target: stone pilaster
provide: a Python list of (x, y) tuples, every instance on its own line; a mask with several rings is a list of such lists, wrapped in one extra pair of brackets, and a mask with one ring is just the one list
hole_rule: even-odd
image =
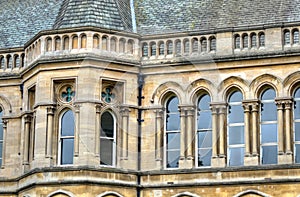
[(74, 156), (77, 157), (79, 156), (79, 142), (80, 130), (79, 132), (80, 124), (80, 105), (75, 105), (75, 125), (74, 142)]
[(121, 128), (122, 133), (121, 135), (122, 139), (121, 148), (122, 146), (121, 155), (121, 159), (123, 160), (127, 160), (128, 158), (128, 141), (129, 123), (129, 117), (130, 109), (127, 107), (122, 107), (120, 111), (122, 119), (122, 130)]
[(163, 124), (163, 119), (164, 109), (158, 109), (154, 111), (155, 113), (156, 120), (155, 133), (155, 154), (156, 166), (159, 170), (160, 169), (163, 167), (163, 162), (162, 164), (163, 158)]
[(52, 148), (53, 138), (52, 140), (53, 132), (53, 126), (54, 122), (53, 124), (54, 118), (53, 120), (55, 108), (53, 106), (49, 106), (48, 108), (47, 106), (47, 137), (46, 144), (47, 142), (46, 147), (46, 158), (50, 158), (51, 160), (52, 156), (52, 152), (53, 146)]
[(1, 169), (4, 169), (6, 164), (6, 154), (7, 138), (7, 130), (8, 120), (6, 119), (2, 119), (3, 127), (3, 140), (2, 155), (2, 160)]

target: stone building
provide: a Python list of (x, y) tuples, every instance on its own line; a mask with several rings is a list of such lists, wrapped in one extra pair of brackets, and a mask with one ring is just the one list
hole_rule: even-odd
[(299, 39), (300, 17), (300, 3), (295, 0), (279, 1), (243, 0), (154, 0), (35, 0), (9, 1), (1, 0), (0, 5), (0, 78), (0, 196), (7, 197), (217, 197), (239, 197), (268, 196), (295, 197), (300, 196), (300, 46)]

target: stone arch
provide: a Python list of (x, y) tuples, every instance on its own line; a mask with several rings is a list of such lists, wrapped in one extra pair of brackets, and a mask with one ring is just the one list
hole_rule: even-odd
[(201, 196), (188, 192), (183, 192), (178, 194), (177, 194), (171, 197), (199, 197)]
[(201, 92), (207, 92), (210, 96), (213, 102), (214, 98), (214, 95), (216, 95), (216, 89), (212, 82), (206, 79), (199, 79), (194, 81), (188, 86), (187, 90), (188, 94), (188, 98), (190, 98), (190, 102), (194, 104), (199, 97), (199, 94), (201, 94)]
[(60, 189), (60, 190), (55, 191), (49, 194), (47, 197), (75, 197), (75, 195), (70, 192)]
[(6, 116), (12, 112), (12, 106), (9, 100), (4, 95), (0, 94), (0, 106), (2, 109), (4, 113), (3, 115)]
[(282, 94), (283, 89), (282, 80), (275, 76), (270, 74), (264, 74), (259, 76), (252, 81), (250, 85), (250, 91), (256, 100), (259, 96), (262, 91), (262, 88), (265, 86), (269, 86), (273, 88), (275, 90), (277, 98), (278, 96), (279, 98)]
[(124, 197), (120, 194), (116, 192), (108, 191), (106, 192), (105, 192), (101, 194), (100, 194), (96, 197)]
[(239, 77), (233, 76), (231, 76), (222, 81), (218, 87), (218, 92), (221, 92), (222, 97), (223, 101), (226, 101), (227, 98), (231, 91), (231, 90), (236, 89), (237, 89), (242, 92), (244, 100), (245, 99), (249, 96), (245, 93), (248, 92), (249, 92), (249, 83), (243, 79)]
[(283, 86), (284, 90), (287, 90), (286, 93), (288, 96), (292, 96), (295, 89), (296, 88), (300, 86), (300, 71), (296, 71), (298, 72), (295, 72), (289, 75), (285, 78), (283, 82)]
[(178, 83), (174, 82), (167, 82), (162, 84), (157, 88), (156, 89), (152, 95), (151, 100), (151, 102), (156, 104), (159, 105), (163, 104), (164, 103), (166, 98), (170, 93), (174, 94), (178, 97), (179, 101), (179, 103), (183, 103), (183, 100), (182, 95), (184, 95), (183, 89), (182, 88)]
[(248, 190), (241, 192), (233, 196), (234, 197), (245, 197), (249, 195), (253, 195), (259, 197), (271, 197), (271, 196), (259, 191), (255, 190)]

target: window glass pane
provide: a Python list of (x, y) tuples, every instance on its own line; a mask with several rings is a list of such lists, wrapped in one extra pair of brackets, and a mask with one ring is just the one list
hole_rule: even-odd
[(236, 36), (235, 39), (235, 47), (236, 49), (240, 48), (240, 36)]
[(180, 149), (180, 133), (168, 133), (167, 136), (167, 148), (168, 150), (173, 149)]
[(299, 31), (297, 30), (296, 29), (293, 33), (293, 40), (294, 44), (298, 44), (299, 42)]
[(234, 127), (229, 127), (229, 145), (240, 144), (244, 144), (244, 126), (232, 126)]
[(170, 112), (178, 112), (178, 98), (176, 97), (174, 97), (170, 99), (167, 104), (167, 110), (168, 114)]
[(173, 52), (173, 43), (172, 42), (168, 42), (168, 45), (167, 54), (172, 54)]
[(210, 129), (212, 126), (212, 120), (211, 120), (212, 118), (211, 111), (205, 111), (201, 112), (201, 110), (198, 117), (198, 129)]
[(290, 44), (290, 32), (288, 31), (287, 30), (284, 34), (284, 43), (286, 44)]
[(277, 164), (277, 146), (262, 146), (262, 164)]
[(108, 137), (113, 138), (114, 136), (114, 123), (112, 115), (108, 112), (105, 112), (101, 117), (101, 137)]
[(179, 158), (180, 152), (178, 151), (167, 151), (167, 167), (170, 168), (177, 168), (179, 165)]
[(3, 125), (0, 121), (0, 140), (3, 140)]
[(277, 119), (277, 108), (274, 102), (272, 103), (262, 103), (261, 106), (262, 106), (261, 109), (261, 121), (276, 121)]
[(67, 164), (73, 164), (74, 145), (74, 139), (72, 138), (70, 139), (62, 139), (61, 144), (61, 163), (62, 165)]
[(212, 149), (208, 148), (210, 149), (199, 149), (198, 152), (198, 164), (199, 168), (201, 166), (209, 166), (211, 165)]
[(101, 165), (113, 165), (113, 140), (111, 139), (101, 139), (100, 142), (100, 157)]
[(265, 35), (263, 33), (259, 35), (259, 43), (260, 47), (264, 47), (265, 45)]
[(198, 106), (199, 110), (210, 110), (210, 105), (209, 105), (211, 101), (211, 99), (209, 95), (205, 95), (201, 97), (198, 103)]
[(159, 55), (164, 55), (164, 43), (161, 43), (159, 46)]
[(294, 111), (294, 119), (300, 119), (300, 101), (295, 101), (295, 103), (294, 108), (295, 106)]
[(268, 89), (265, 91), (264, 92), (261, 97), (261, 100), (274, 100), (274, 99), (276, 96), (276, 94), (274, 90), (272, 89)]
[(296, 122), (295, 125), (295, 141), (300, 141), (300, 122)]
[(0, 157), (2, 160), (2, 153), (3, 149), (2, 151), (3, 146), (3, 142), (0, 142)]
[(66, 111), (62, 117), (61, 122), (61, 136), (74, 136), (74, 116), (72, 111), (71, 110), (67, 110), (69, 111)]
[(167, 114), (167, 121), (166, 130), (169, 131), (179, 130), (180, 128), (180, 118), (179, 113), (175, 114)]
[(235, 91), (237, 92), (232, 93), (229, 98), (229, 102), (241, 102), (243, 100), (243, 96), (241, 92), (239, 91)]
[(229, 165), (232, 166), (240, 166), (244, 164), (244, 148), (230, 148), (229, 151)]
[(300, 144), (296, 144), (295, 147), (295, 163), (300, 163)]
[(295, 92), (294, 94), (294, 98), (300, 98), (300, 88), (298, 88)]
[(276, 144), (277, 140), (277, 124), (262, 124), (261, 127), (261, 143), (266, 143), (275, 142)]
[(207, 131), (205, 132), (198, 132), (198, 148), (205, 148), (212, 147), (212, 133), (211, 131)]
[(248, 35), (244, 35), (243, 38), (243, 46), (244, 48), (248, 48)]
[(243, 123), (244, 121), (244, 111), (242, 106), (240, 105), (230, 105), (229, 108), (229, 123)]

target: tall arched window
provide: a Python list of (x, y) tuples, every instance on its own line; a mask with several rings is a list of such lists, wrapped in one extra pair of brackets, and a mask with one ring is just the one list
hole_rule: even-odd
[(166, 137), (165, 141), (166, 153), (166, 167), (169, 168), (178, 168), (179, 166), (180, 146), (180, 116), (178, 108), (178, 104), (179, 102), (177, 97), (173, 95), (167, 102), (166, 106), (166, 110), (165, 127), (166, 133), (165, 137)]
[(159, 45), (159, 55), (164, 55), (164, 42), (160, 42)]
[(86, 48), (87, 44), (87, 37), (84, 33), (82, 36), (81, 34), (81, 48)]
[(215, 37), (211, 37), (210, 40), (210, 51), (215, 51), (216, 49), (216, 38)]
[(265, 45), (265, 35), (262, 31), (260, 34), (259, 32), (259, 47), (264, 47)]
[(243, 44), (243, 48), (248, 48), (249, 47), (248, 42), (248, 34), (244, 34), (242, 37)]
[(93, 48), (98, 49), (99, 49), (99, 42), (100, 44), (99, 36), (98, 35), (94, 35), (93, 38)]
[(125, 53), (125, 43), (126, 43), (124, 38), (121, 38), (119, 41), (119, 52), (121, 53)]
[(55, 37), (55, 49), (54, 50), (56, 51), (60, 50), (61, 46), (61, 41), (60, 37)]
[(7, 68), (11, 69), (13, 65), (13, 63), (11, 55), (7, 55), (6, 59), (7, 57)]
[(72, 49), (78, 49), (78, 36), (76, 35), (72, 37)]
[(235, 49), (240, 49), (240, 35), (236, 34), (238, 35), (235, 35), (234, 39), (234, 43)]
[(72, 111), (73, 110), (66, 110), (68, 111), (64, 112), (61, 118), (60, 125), (60, 138), (59, 142), (60, 154), (60, 164), (63, 165), (69, 164), (73, 164), (74, 146), (74, 130), (75, 128), (74, 115)]
[(171, 41), (167, 41), (167, 53), (168, 55), (173, 53), (173, 42)]
[(1, 107), (0, 110), (0, 166), (2, 166), (3, 154), (3, 148), (4, 136), (3, 121), (2, 119), (3, 115), (3, 111)]
[(299, 30), (298, 29), (294, 29), (293, 32), (293, 44), (299, 44)]
[(190, 48), (190, 44), (189, 40), (185, 40), (184, 43), (184, 53), (189, 53)]
[(110, 44), (110, 50), (114, 52), (116, 52), (117, 46), (116, 48), (117, 44), (117, 40), (114, 36), (112, 39), (111, 37)]
[(192, 41), (192, 52), (198, 52), (198, 39), (197, 38), (193, 38)]
[(127, 52), (127, 53), (132, 54), (134, 54), (134, 41), (133, 40), (129, 40), (128, 43), (127, 49), (128, 47)]
[(69, 37), (67, 36), (63, 38), (63, 50), (69, 50)]
[(176, 55), (180, 55), (181, 53), (181, 41), (179, 40), (178, 39), (175, 43), (176, 51)]
[(241, 92), (239, 91), (235, 91), (229, 96), (228, 103), (228, 124), (227, 122), (228, 130), (228, 136), (227, 134), (228, 140), (227, 139), (228, 147), (228, 159), (227, 161), (229, 166), (240, 166), (244, 165), (244, 151), (245, 147), (244, 132), (244, 116), (242, 104), (243, 96)]
[(110, 112), (104, 112), (101, 117), (101, 124), (100, 143), (100, 164), (103, 165), (114, 166), (115, 164), (116, 141), (116, 129), (115, 122), (114, 118)]
[(257, 47), (257, 38), (255, 33), (251, 34), (251, 39), (250, 37), (251, 41), (251, 48), (253, 48)]
[(285, 30), (284, 33), (284, 44), (286, 45), (290, 44), (290, 31), (289, 30)]
[(278, 143), (277, 126), (277, 108), (275, 104), (275, 100), (276, 94), (273, 88), (267, 88), (261, 95), (260, 120), (260, 124), (261, 128), (260, 128), (261, 150), (261, 163), (264, 164), (276, 164), (277, 162)]
[(5, 60), (3, 56), (0, 56), (0, 69), (5, 69)]
[(200, 42), (201, 48), (201, 52), (207, 52), (207, 39), (206, 38), (202, 38)]
[(156, 43), (154, 42), (153, 41), (150, 45), (151, 56), (156, 56)]
[(46, 52), (52, 51), (52, 40), (50, 37), (46, 39)]
[(211, 164), (212, 150), (212, 116), (210, 108), (210, 104), (211, 100), (210, 96), (207, 94), (201, 96), (198, 102), (198, 106), (197, 127), (197, 154), (196, 152), (197, 158), (197, 162), (196, 164), (198, 167), (203, 166), (210, 166)]
[(300, 88), (297, 88), (294, 94), (294, 100), (295, 104), (294, 111), (294, 151), (295, 163), (300, 163)]
[(14, 58), (14, 66), (15, 68), (19, 68), (21, 63), (20, 64), (20, 59), (19, 55), (15, 55)]
[(106, 50), (104, 51), (108, 50), (108, 37), (107, 36), (103, 36), (101, 40), (102, 46), (102, 50)]

